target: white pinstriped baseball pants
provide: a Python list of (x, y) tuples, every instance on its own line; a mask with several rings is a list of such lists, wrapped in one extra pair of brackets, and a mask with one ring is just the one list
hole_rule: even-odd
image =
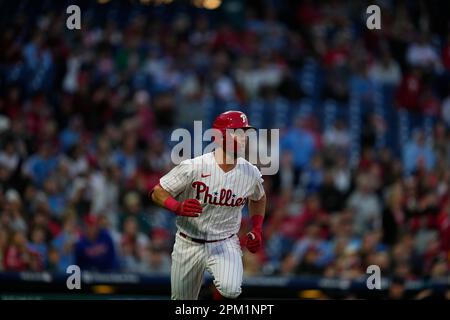
[(214, 284), (222, 296), (229, 298), (237, 298), (241, 293), (241, 287), (243, 274), (242, 253), (239, 240), (237, 235), (221, 241), (203, 244), (194, 242), (181, 236), (177, 232), (174, 246), (172, 254), (171, 279), (171, 300), (197, 300), (203, 281), (204, 272), (207, 271), (214, 277)]

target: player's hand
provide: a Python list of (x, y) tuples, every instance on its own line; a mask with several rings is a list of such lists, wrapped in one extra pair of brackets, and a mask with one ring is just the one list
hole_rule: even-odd
[(180, 202), (176, 210), (175, 211), (176, 215), (182, 216), (193, 217), (198, 217), (202, 212), (202, 208), (200, 202), (196, 199), (191, 198)]
[(241, 248), (245, 248), (247, 244), (248, 236), (249, 235), (242, 235), (244, 236), (240, 236), (239, 239), (240, 244)]
[(246, 246), (251, 253), (255, 253), (261, 249), (262, 245), (262, 236), (261, 232), (260, 232), (253, 230), (251, 232), (247, 233)]

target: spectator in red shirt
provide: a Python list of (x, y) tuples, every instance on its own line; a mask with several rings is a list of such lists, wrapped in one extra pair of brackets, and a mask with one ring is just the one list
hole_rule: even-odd
[(404, 76), (396, 92), (396, 97), (395, 99), (398, 107), (406, 109), (410, 111), (419, 111), (419, 99), (422, 92), (422, 86), (421, 71), (417, 68), (412, 68), (412, 70)]
[(4, 106), (5, 114), (12, 120), (17, 119), (22, 115), (23, 111), (23, 106), (20, 100), (21, 92), (19, 87), (13, 87), (8, 90), (7, 95)]
[(306, 27), (310, 27), (321, 21), (322, 17), (322, 15), (320, 11), (320, 7), (311, 0), (306, 0), (308, 1), (304, 1), (298, 7), (296, 16), (299, 24)]
[(331, 67), (338, 67), (347, 64), (350, 52), (349, 43), (344, 32), (336, 35), (333, 42), (332, 46), (328, 49), (323, 58), (324, 65)]
[(322, 209), (319, 196), (316, 194), (311, 194), (306, 198), (303, 212), (299, 215), (293, 223), (295, 227), (295, 234), (297, 237), (302, 236), (307, 225), (313, 223), (318, 223), (320, 230), (320, 237), (323, 239), (327, 237), (329, 232), (329, 217), (327, 213)]
[(424, 88), (423, 93), (420, 98), (420, 108), (423, 113), (428, 115), (435, 116), (439, 116), (441, 113), (441, 103), (438, 98), (434, 93), (431, 87), (427, 86), (428, 87)]
[(438, 226), (440, 233), (441, 249), (445, 252), (446, 252), (450, 260), (450, 201), (446, 201), (446, 202), (443, 206), (441, 213), (439, 214), (437, 219), (438, 223)]
[(226, 48), (231, 50), (235, 52), (242, 52), (242, 44), (239, 37), (238, 33), (232, 29), (229, 25), (223, 24), (220, 28), (216, 34), (212, 44), (214, 49)]
[(442, 59), (443, 65), (450, 73), (450, 31), (447, 36), (447, 41), (442, 50)]
[(7, 271), (25, 271), (29, 268), (31, 260), (31, 253), (28, 249), (27, 244), (27, 239), (24, 233), (25, 232), (17, 231), (12, 234), (9, 245), (6, 248), (4, 258), (4, 269)]

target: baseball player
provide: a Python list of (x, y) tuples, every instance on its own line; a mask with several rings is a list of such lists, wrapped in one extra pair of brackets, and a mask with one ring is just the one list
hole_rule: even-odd
[[(252, 129), (244, 113), (237, 111), (229, 111), (218, 115), (213, 124), (213, 128), (219, 130), (221, 139), (216, 139), (214, 151), (195, 158), (183, 161), (160, 179), (159, 183), (151, 192), (150, 196), (153, 201), (176, 214), (177, 233), (172, 254), (171, 279), (171, 299), (176, 300), (197, 300), (200, 291), (205, 270), (213, 276), (215, 287), (224, 298), (233, 299), (240, 295), (243, 273), (241, 243), (251, 252), (255, 253), (262, 247), (262, 226), (265, 213), (266, 200), (262, 176), (259, 169), (238, 155), (238, 150), (245, 148), (246, 141), (245, 130)], [(242, 209), (248, 203), (252, 229), (241, 242), (237, 234), (240, 228)], [(234, 131), (228, 129), (244, 129)]]

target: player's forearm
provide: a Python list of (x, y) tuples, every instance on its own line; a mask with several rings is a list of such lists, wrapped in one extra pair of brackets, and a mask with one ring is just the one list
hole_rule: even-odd
[(250, 216), (259, 215), (260, 215), (263, 217), (265, 216), (266, 202), (266, 197), (265, 194), (262, 198), (256, 201), (250, 200), (249, 203), (249, 212)]
[(252, 225), (252, 230), (257, 232), (262, 233), (262, 227), (265, 214), (266, 202), (266, 196), (264, 195), (260, 200), (254, 201), (251, 200), (249, 203), (249, 212)]
[(165, 207), (165, 203), (168, 198), (171, 197), (170, 193), (165, 190), (160, 186), (158, 184), (152, 191), (150, 196), (153, 202), (162, 207)]
[(171, 194), (159, 185), (152, 190), (150, 197), (156, 204), (169, 210), (180, 216), (194, 217), (198, 217), (201, 212), (202, 214), (202, 207), (197, 199), (188, 199), (181, 202), (178, 201), (171, 196)]
[(244, 242), (246, 246), (250, 252), (255, 253), (261, 249), (263, 236), (262, 237), (263, 227), (263, 223), (265, 214), (266, 200), (265, 194), (261, 199), (255, 201), (249, 200), (249, 211), (251, 223), (251, 231), (247, 234), (247, 238)]

